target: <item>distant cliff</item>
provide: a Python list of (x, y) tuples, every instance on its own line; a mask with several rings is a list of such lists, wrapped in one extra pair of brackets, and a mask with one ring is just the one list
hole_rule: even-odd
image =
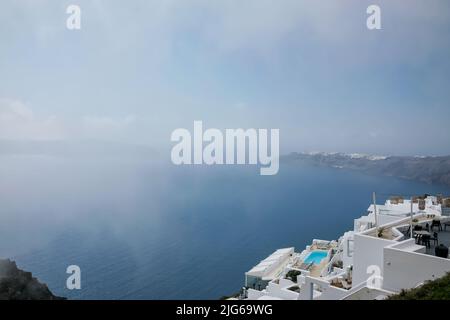
[(10, 260), (0, 259), (0, 300), (63, 300), (64, 298), (53, 295), (46, 285), (39, 282), (36, 278), (32, 277), (32, 274), (18, 269), (16, 263)]
[(440, 184), (450, 186), (450, 156), (431, 156), (423, 157), (401, 156), (376, 156), (360, 154), (326, 153), (292, 153), (292, 154), (282, 157), (282, 161), (305, 163), (316, 165), (348, 169), (362, 171), (368, 173), (397, 177), (405, 179), (418, 181), (430, 184)]

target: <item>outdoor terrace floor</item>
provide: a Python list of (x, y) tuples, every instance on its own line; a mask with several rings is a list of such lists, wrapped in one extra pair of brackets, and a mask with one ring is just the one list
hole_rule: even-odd
[[(438, 232), (438, 245), (442, 243), (444, 245), (448, 248), (450, 247), (450, 227), (447, 227), (447, 228), (446, 232), (444, 228), (443, 227), (443, 231), (437, 231), (437, 228), (433, 229), (435, 230), (434, 232)], [(431, 242), (431, 247), (426, 249), (426, 253), (431, 255), (435, 255), (435, 244), (432, 240)], [(432, 232), (430, 229), (430, 233), (433, 234), (433, 230)]]

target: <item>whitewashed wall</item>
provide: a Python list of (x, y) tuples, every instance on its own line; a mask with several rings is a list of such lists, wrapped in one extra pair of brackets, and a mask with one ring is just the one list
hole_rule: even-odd
[(354, 239), (353, 268), (353, 286), (358, 285), (363, 282), (365, 282), (370, 275), (366, 273), (368, 267), (374, 265), (380, 267), (381, 275), (382, 277), (383, 273), (383, 250), (386, 246), (397, 243), (395, 241), (358, 234), (354, 234)]
[(446, 259), (414, 252), (408, 252), (393, 248), (384, 248), (384, 257), (383, 288), (392, 291), (398, 291), (415, 287), (426, 280), (432, 280), (443, 276), (446, 272), (450, 272), (450, 259)]

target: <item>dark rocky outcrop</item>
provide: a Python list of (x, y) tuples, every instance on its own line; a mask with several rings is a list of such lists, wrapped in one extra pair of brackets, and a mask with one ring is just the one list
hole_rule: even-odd
[(32, 277), (32, 273), (23, 271), (18, 269), (16, 263), (8, 259), (0, 259), (0, 300), (63, 300), (64, 298), (53, 295), (46, 285), (41, 283), (36, 278)]

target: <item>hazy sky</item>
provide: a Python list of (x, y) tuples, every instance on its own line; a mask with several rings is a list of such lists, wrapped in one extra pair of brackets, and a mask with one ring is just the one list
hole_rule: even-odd
[[(170, 133), (178, 127), (192, 128), (194, 120), (203, 120), (204, 127), (229, 128), (279, 128), (282, 152), (312, 150), (398, 154), (450, 154), (450, 1), (395, 0), (383, 1), (221, 0), (87, 1), (5, 0), (1, 2), (0, 19), (0, 139), (89, 139), (133, 142), (161, 148), (171, 148)], [(81, 30), (71, 31), (66, 28), (66, 7), (74, 3), (82, 7)], [(371, 3), (381, 6), (382, 30), (368, 30), (366, 9)]]

